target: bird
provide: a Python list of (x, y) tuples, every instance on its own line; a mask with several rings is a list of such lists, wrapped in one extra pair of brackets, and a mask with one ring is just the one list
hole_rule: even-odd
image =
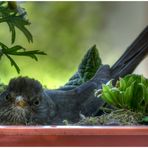
[(97, 110), (105, 103), (101, 98), (96, 98), (94, 94), (94, 90), (102, 88), (102, 84), (106, 84), (109, 80), (113, 79), (115, 83), (119, 78), (119, 77), (123, 77), (128, 74), (132, 73), (141, 61), (147, 56), (148, 52), (148, 25), (140, 34), (136, 39), (127, 49), (123, 54), (115, 63), (111, 68), (109, 65), (103, 65), (99, 67), (95, 75), (90, 80), (71, 90), (64, 91), (60, 89), (52, 89), (44, 88), (39, 81), (32, 78), (26, 77), (19, 77), (11, 79), (5, 91), (0, 94), (0, 124), (3, 125), (64, 125), (63, 121), (66, 120), (70, 123), (75, 123), (79, 121), (80, 117), (80, 113), (85, 116), (90, 116), (95, 115)]
[[(92, 82), (92, 83), (87, 82), (89, 83), (87, 85), (83, 85), (77, 89), (71, 90), (67, 92), (58, 90), (53, 90), (43, 89), (43, 88), (40, 82), (34, 79), (27, 77), (20, 77), (22, 76), (15, 78), (11, 79), (6, 89), (0, 96), (0, 124), (5, 125), (48, 125), (63, 124), (63, 120), (66, 119), (72, 122), (70, 123), (77, 122), (79, 119), (79, 115), (80, 107), (82, 102), (87, 99), (88, 96), (93, 95), (96, 84)], [(104, 70), (107, 68), (108, 70), (108, 66), (104, 66), (101, 71), (100, 69), (99, 75), (103, 75), (101, 78), (100, 82), (101, 84), (103, 80), (102, 77), (107, 78), (108, 74), (104, 74)]]
[(47, 97), (43, 92), (43, 88), (40, 82), (34, 79), (32, 79), (27, 77), (23, 77), (19, 76), (21, 77), (11, 79), (6, 90), (0, 96), (0, 124), (5, 125), (31, 125), (29, 124), (36, 125), (40, 125), (45, 123), (48, 118), (51, 119), (53, 115), (54, 108), (54, 104), (50, 98), (46, 99)]

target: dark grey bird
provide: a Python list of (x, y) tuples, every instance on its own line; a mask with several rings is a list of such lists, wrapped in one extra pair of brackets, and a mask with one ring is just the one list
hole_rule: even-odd
[(43, 124), (50, 120), (54, 114), (54, 104), (50, 98), (45, 94), (41, 84), (36, 80), (28, 78), (29, 77), (19, 77), (17, 78), (11, 79), (5, 92), (3, 92), (0, 96), (0, 124), (7, 125), (13, 125), (11, 124), (18, 125), (38, 124)]
[(146, 27), (133, 43), (128, 48), (125, 52), (110, 69), (109, 65), (104, 65), (99, 68), (93, 78), (80, 86), (75, 88), (71, 90), (65, 91), (59, 89), (55, 90), (43, 89), (43, 88), (39, 81), (26, 77), (20, 77), (12, 79), (9, 83), (7, 88), (5, 92), (0, 95), (0, 124), (9, 125), (48, 125), (63, 124), (63, 120), (67, 120), (71, 123), (74, 123), (80, 120), (80, 112), (86, 116), (95, 115), (98, 108), (104, 104), (104, 101), (100, 98), (96, 98), (94, 94), (94, 89), (100, 89), (103, 83), (107, 83), (110, 79), (114, 79), (114, 81), (118, 80), (119, 78), (131, 73), (132, 73), (137, 66), (144, 58), (148, 53), (148, 27)]

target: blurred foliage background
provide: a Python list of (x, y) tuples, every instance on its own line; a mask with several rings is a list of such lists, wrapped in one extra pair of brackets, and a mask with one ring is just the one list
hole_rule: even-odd
[[(148, 22), (146, 15), (148, 11), (148, 2), (24, 2), (19, 4), (26, 9), (31, 24), (28, 28), (32, 34), (34, 42), (29, 44), (23, 34), (19, 31), (17, 31), (17, 35), (16, 44), (22, 45), (24, 47), (28, 50), (41, 50), (47, 53), (47, 56), (39, 56), (39, 60), (40, 61), (36, 62), (29, 58), (23, 57), (16, 57), (15, 59), (21, 69), (21, 73), (19, 75), (31, 77), (37, 79), (44, 85), (50, 88), (56, 88), (65, 84), (68, 80), (77, 70), (77, 68), (82, 58), (85, 53), (92, 45), (96, 44), (102, 58), (103, 63), (107, 63), (111, 65), (115, 62), (124, 51), (142, 30)], [(8, 60), (3, 57), (0, 64), (0, 78), (2, 82), (7, 83), (13, 77), (17, 77), (18, 75), (14, 68), (11, 68)], [(9, 46), (11, 46), (10, 42), (11, 36), (8, 28), (6, 24), (2, 23), (0, 26), (0, 41), (4, 43)], [(144, 64), (143, 63), (142, 69), (146, 69), (144, 67), (147, 63), (147, 58)], [(139, 70), (147, 76), (147, 71), (143, 71)]]

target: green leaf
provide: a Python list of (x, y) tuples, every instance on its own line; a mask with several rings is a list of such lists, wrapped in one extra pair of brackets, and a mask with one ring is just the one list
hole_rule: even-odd
[(59, 88), (61, 90), (70, 90), (77, 87), (91, 79), (95, 74), (97, 70), (101, 65), (102, 64), (101, 59), (99, 55), (98, 51), (96, 47), (96, 45), (95, 45), (91, 47), (87, 52), (82, 60), (82, 61), (79, 66), (78, 69), (78, 70), (69, 80), (63, 87)]
[[(15, 41), (16, 37), (16, 33), (15, 28), (17, 28), (21, 31), (23, 32), (23, 33), (26, 37), (28, 41), (29, 42), (33, 42), (33, 38), (31, 33), (30, 32), (26, 27), (26, 26), (31, 24), (30, 23), (27, 19), (25, 19), (26, 14), (27, 14), (25, 10), (22, 8), (18, 6), (17, 5), (15, 9), (11, 9), (9, 6), (10, 1), (9, 3), (8, 1), (8, 6), (6, 5), (2, 5), (6, 3), (1, 3), (0, 8), (0, 23), (6, 22), (8, 24), (11, 34), (12, 32), (12, 37), (11, 39), (12, 45)], [(20, 11), (18, 10), (22, 10), (22, 12), (20, 15)]]
[(126, 81), (122, 78), (120, 78), (119, 85), (120, 90), (123, 91), (126, 89), (127, 85), (126, 86)]
[(13, 24), (8, 22), (7, 23), (9, 27), (11, 33), (12, 32), (11, 44), (12, 43), (14, 43), (15, 42), (16, 34), (15, 28)]
[(128, 87), (125, 91), (123, 95), (124, 95), (124, 102), (125, 106), (130, 107), (131, 103), (131, 100), (133, 96), (133, 88), (135, 83), (134, 82), (131, 84), (132, 85)]
[(0, 46), (2, 47), (2, 51), (4, 51), (8, 49), (8, 47), (2, 43), (0, 41)]
[(12, 66), (14, 66), (18, 73), (20, 73), (20, 69), (16, 63), (10, 56), (6, 54), (6, 55), (10, 61)]
[(147, 122), (148, 124), (148, 116), (144, 116), (146, 117), (143, 117), (142, 122)]
[(116, 90), (114, 90), (111, 88), (109, 88), (111, 87), (103, 84), (102, 87), (103, 92), (102, 93), (102, 98), (107, 102), (112, 104), (110, 105), (116, 105), (118, 102), (117, 94)]
[(17, 45), (15, 46), (14, 46), (10, 48), (5, 49), (4, 52), (5, 53), (10, 54), (17, 53), (17, 51), (23, 49), (21, 50), (25, 50), (25, 48), (21, 47), (23, 46)]
[(15, 20), (15, 23), (13, 22), (15, 26), (23, 32), (26, 37), (28, 41), (29, 42), (33, 42), (33, 38), (32, 35), (25, 26), (26, 24), (25, 25), (22, 21), (18, 20)]
[(101, 59), (99, 56), (98, 50), (97, 49), (95, 44), (94, 46), (90, 48), (82, 60), (81, 64), (79, 66), (78, 71), (80, 75), (80, 77), (84, 79), (84, 83), (85, 82), (89, 80), (93, 77), (97, 70), (101, 65), (102, 64)]
[(2, 1), (1, 0), (0, 5), (2, 5), (6, 2), (4, 1)]
[(107, 102), (107, 103), (111, 105), (115, 105), (115, 103), (112, 98), (112, 97), (109, 92), (107, 88), (104, 86), (103, 85), (103, 89), (102, 87), (103, 91), (101, 95), (101, 98), (103, 98), (103, 100)]
[(103, 85), (102, 86), (103, 88), (101, 93), (102, 95), (102, 99), (111, 105), (113, 105), (116, 107), (124, 109), (129, 109), (138, 112), (140, 112), (145, 115), (148, 114), (148, 79), (145, 78), (141, 75), (131, 74), (124, 77), (125, 78), (120, 78), (119, 81), (116, 82), (115, 87), (109, 84)]
[(0, 46), (2, 47), (1, 53), (2, 52), (0, 56), (0, 57), (4, 55), (6, 55), (6, 57), (10, 60), (11, 64), (11, 65), (15, 67), (18, 73), (20, 72), (20, 70), (18, 66), (14, 60), (10, 57), (10, 55), (17, 56), (25, 56), (30, 57), (37, 61), (38, 60), (36, 55), (45, 55), (47, 54), (43, 52), (38, 50), (26, 51), (27, 50), (23, 47), (19, 45), (14, 46), (10, 48), (7, 47), (7, 46), (0, 42)]
[(141, 86), (142, 94), (145, 99), (146, 97), (146, 93), (147, 89), (145, 85), (142, 83), (137, 84), (140, 86)]

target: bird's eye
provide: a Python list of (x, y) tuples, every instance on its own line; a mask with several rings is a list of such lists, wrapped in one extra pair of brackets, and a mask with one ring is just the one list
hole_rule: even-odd
[(38, 106), (40, 103), (40, 101), (38, 100), (36, 100), (32, 103), (36, 106)]

